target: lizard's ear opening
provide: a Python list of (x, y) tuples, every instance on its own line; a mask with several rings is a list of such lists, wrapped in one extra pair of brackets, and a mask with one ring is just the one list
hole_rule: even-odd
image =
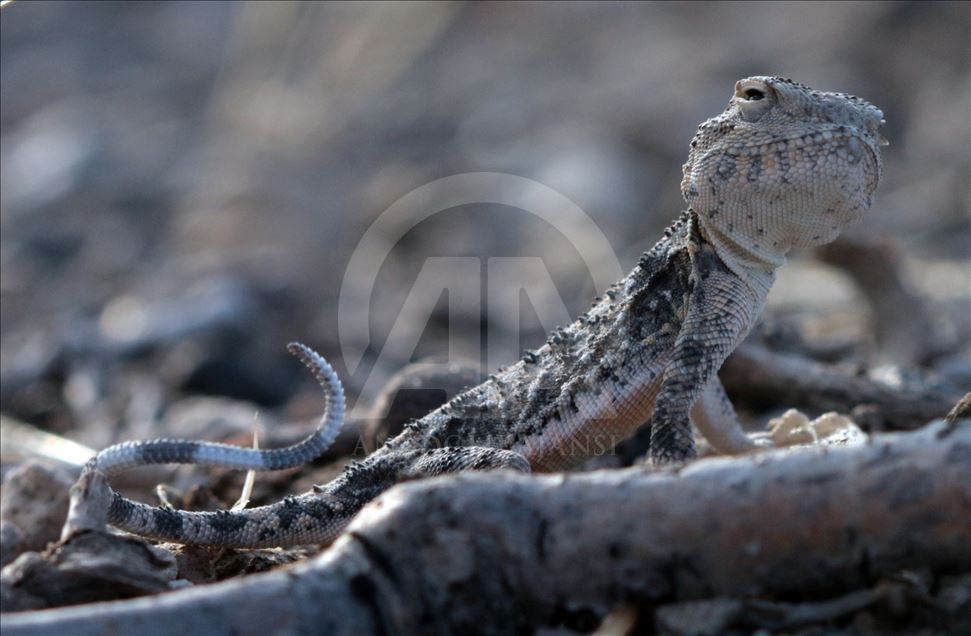
[(771, 107), (775, 101), (775, 96), (771, 87), (763, 81), (752, 79), (737, 81), (735, 88), (735, 94), (732, 100), (737, 106), (740, 117), (745, 121), (751, 123), (757, 122)]

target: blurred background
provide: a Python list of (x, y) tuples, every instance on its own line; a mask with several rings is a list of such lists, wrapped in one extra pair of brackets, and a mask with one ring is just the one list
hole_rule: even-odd
[[(626, 273), (681, 209), (681, 167), (696, 125), (724, 109), (737, 79), (756, 74), (781, 74), (819, 89), (854, 93), (883, 108), (887, 120), (884, 176), (873, 208), (857, 233), (886, 237), (898, 244), (907, 281), (949, 330), (971, 313), (969, 162), (971, 158), (971, 5), (962, 2), (770, 3), (454, 3), (14, 2), (0, 12), (0, 264), (2, 378), (0, 409), (7, 418), (69, 435), (96, 448), (121, 438), (174, 434), (211, 438), (215, 415), (249, 425), (254, 409), (292, 419), (314, 415), (321, 404), (311, 380), (284, 352), (288, 340), (304, 340), (332, 359), (353, 395), (371, 372), (387, 378), (410, 359), (374, 360), (423, 262), (430, 256), (534, 256), (543, 258), (571, 316), (585, 309), (594, 295), (591, 278), (573, 244), (540, 220), (502, 206), (470, 205), (422, 221), (396, 243), (371, 300), (371, 344), (361, 368), (348, 375), (337, 342), (337, 297), (352, 251), (373, 220), (406, 193), (443, 176), (491, 170), (534, 179), (574, 201), (604, 232)], [(769, 311), (815, 337), (860, 341), (860, 360), (872, 359), (868, 311), (847, 275), (807, 254), (797, 254), (774, 290)], [(450, 307), (442, 300), (412, 357), (444, 354)], [(463, 353), (475, 359), (485, 330), (506, 328), (472, 315), (458, 317), (469, 344)], [(533, 308), (524, 302), (522, 345), (537, 346), (546, 338)], [(967, 361), (967, 344), (952, 354)]]

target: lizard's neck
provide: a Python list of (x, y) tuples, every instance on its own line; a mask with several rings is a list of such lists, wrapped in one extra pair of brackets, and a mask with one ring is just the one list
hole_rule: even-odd
[(697, 215), (701, 236), (712, 245), (720, 258), (728, 268), (764, 299), (775, 281), (775, 270), (787, 263), (786, 256), (792, 246), (780, 236), (773, 236), (773, 225), (768, 223), (761, 225), (756, 215), (742, 214), (734, 215), (731, 219)]

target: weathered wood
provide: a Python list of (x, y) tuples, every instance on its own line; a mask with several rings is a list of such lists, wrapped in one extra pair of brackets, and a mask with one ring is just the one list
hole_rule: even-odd
[(390, 490), (365, 509), (335, 546), (309, 563), (287, 570), (155, 597), (2, 617), (4, 636), (61, 633), (247, 634), (508, 632), (556, 623), (589, 628), (620, 601), (647, 602), (773, 593), (834, 591), (859, 587), (881, 572), (916, 566), (941, 571), (971, 569), (971, 425), (963, 419), (953, 427), (937, 422), (921, 431), (880, 436), (854, 447), (779, 451), (748, 458), (702, 460), (682, 470), (651, 473), (635, 469), (576, 475), (471, 474), (405, 484)]
[[(935, 326), (932, 307), (908, 284), (904, 269), (903, 255), (898, 243), (888, 236), (858, 230), (843, 233), (837, 240), (814, 250), (822, 261), (840, 268), (850, 276), (870, 308), (869, 330), (873, 333), (879, 346), (877, 363), (889, 363), (910, 366), (926, 363), (928, 359), (942, 352), (940, 330)], [(955, 345), (947, 342), (947, 349)]]
[(877, 419), (894, 431), (918, 428), (933, 419), (943, 417), (960, 397), (959, 393), (916, 382), (912, 382), (903, 386), (892, 386), (832, 365), (821, 363), (797, 354), (775, 351), (759, 343), (745, 342), (727, 359), (719, 375), (732, 399), (762, 401), (769, 395), (774, 402), (823, 411), (834, 411), (849, 413), (857, 406), (864, 405), (878, 410)]

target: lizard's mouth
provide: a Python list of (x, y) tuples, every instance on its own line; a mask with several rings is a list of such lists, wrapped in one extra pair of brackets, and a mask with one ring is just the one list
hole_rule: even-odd
[(879, 146), (888, 146), (890, 142), (882, 134), (881, 130), (886, 124), (886, 120), (881, 117), (878, 121), (875, 117), (872, 123), (868, 126), (869, 131), (876, 140)]
[(880, 178), (881, 166), (880, 147), (889, 145), (889, 141), (882, 135), (879, 129), (886, 122), (882, 118), (877, 125), (875, 130), (870, 131), (871, 134), (862, 136), (863, 147), (865, 147), (874, 170), (868, 190), (867, 195), (872, 195), (876, 188)]
[(879, 167), (880, 151), (880, 147), (888, 146), (890, 142), (884, 137), (881, 129), (885, 126), (886, 121), (883, 117), (882, 111), (876, 110), (868, 119), (866, 123), (866, 131), (868, 134), (861, 136), (864, 143), (871, 154), (871, 158)]

